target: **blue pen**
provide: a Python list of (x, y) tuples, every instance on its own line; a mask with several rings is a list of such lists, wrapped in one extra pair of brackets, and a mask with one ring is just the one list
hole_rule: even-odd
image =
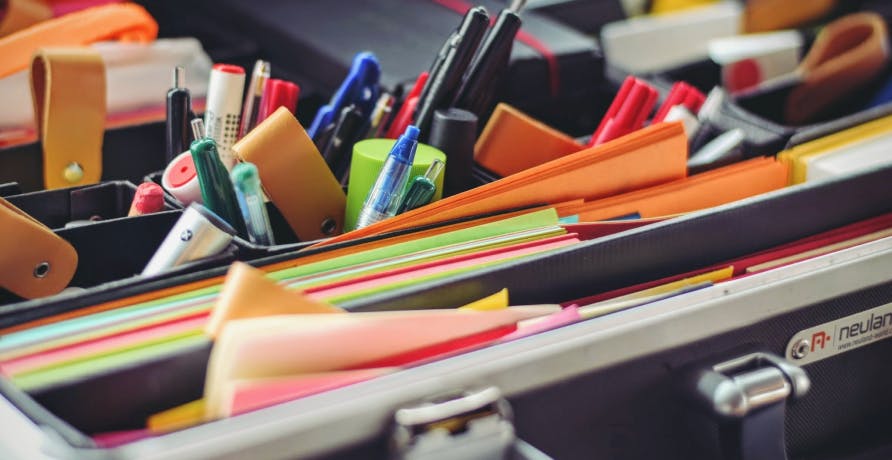
[(335, 118), (343, 108), (351, 104), (356, 105), (367, 119), (371, 114), (379, 94), (379, 81), (381, 73), (381, 68), (375, 55), (370, 52), (361, 52), (355, 56), (349, 73), (329, 103), (319, 109), (307, 133), (314, 142), (318, 143), (318, 138), (327, 127), (335, 122)]
[(356, 229), (359, 229), (396, 215), (401, 200), (402, 194), (407, 184), (410, 172), (414, 159), (419, 131), (417, 127), (410, 125), (395, 143), (366, 199), (357, 219)]
[(234, 166), (230, 174), (240, 209), (247, 228), (248, 237), (252, 243), (269, 246), (275, 244), (272, 231), (262, 193), (259, 175), (257, 167), (249, 162), (243, 162)]

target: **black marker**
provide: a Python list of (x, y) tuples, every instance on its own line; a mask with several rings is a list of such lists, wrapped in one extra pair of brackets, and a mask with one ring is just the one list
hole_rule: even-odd
[(174, 78), (173, 87), (167, 92), (166, 101), (166, 163), (170, 163), (175, 158), (182, 153), (189, 150), (191, 139), (189, 135), (189, 124), (191, 109), (191, 98), (188, 89), (184, 87), (184, 67), (176, 67), (173, 74)]

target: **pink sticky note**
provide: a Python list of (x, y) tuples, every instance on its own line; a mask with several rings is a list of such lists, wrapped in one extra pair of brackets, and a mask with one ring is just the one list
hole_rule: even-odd
[(554, 313), (545, 317), (535, 319), (525, 324), (521, 323), (516, 331), (501, 338), (501, 341), (507, 341), (554, 329), (579, 320), (580, 318), (576, 305), (572, 305), (562, 309), (562, 311)]

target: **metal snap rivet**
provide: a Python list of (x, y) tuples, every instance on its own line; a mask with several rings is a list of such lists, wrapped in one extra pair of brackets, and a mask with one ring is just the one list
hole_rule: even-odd
[(327, 217), (322, 221), (321, 228), (322, 233), (326, 235), (330, 235), (334, 233), (337, 227), (337, 223), (332, 217)]
[(193, 232), (191, 230), (187, 229), (181, 233), (180, 237), (181, 241), (187, 242), (191, 240), (193, 236)]
[(794, 359), (801, 359), (805, 358), (808, 354), (810, 349), (810, 342), (806, 339), (802, 339), (794, 346), (791, 354)]
[(80, 182), (83, 178), (84, 174), (82, 166), (76, 162), (72, 162), (63, 170), (63, 178), (70, 183), (75, 183)]
[(43, 278), (47, 276), (50, 270), (50, 264), (47, 262), (40, 262), (34, 269), (33, 273), (34, 277), (39, 278)]

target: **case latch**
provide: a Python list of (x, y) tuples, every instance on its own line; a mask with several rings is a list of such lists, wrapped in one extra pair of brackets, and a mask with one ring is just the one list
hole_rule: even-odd
[(806, 394), (810, 387), (810, 380), (804, 370), (775, 355), (767, 353), (754, 353), (742, 357), (717, 364), (707, 369), (701, 369), (693, 374), (694, 398), (704, 410), (719, 419), (722, 448), (725, 459), (755, 460), (787, 459), (784, 435), (785, 408), (789, 398), (796, 399)]
[(423, 459), (427, 460), (514, 459), (546, 460), (551, 458), (516, 438), (510, 406), (495, 386), (480, 389), (453, 393), (427, 400), (419, 404), (402, 408), (396, 411), (391, 439), (392, 458), (403, 460)]

